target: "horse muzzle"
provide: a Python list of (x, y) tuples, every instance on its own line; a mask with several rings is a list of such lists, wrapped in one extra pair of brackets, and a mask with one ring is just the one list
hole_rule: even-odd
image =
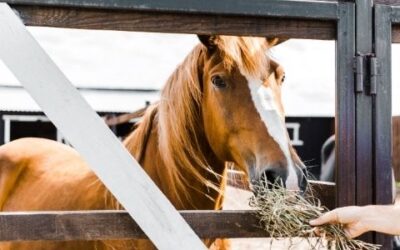
[(307, 185), (306, 179), (302, 171), (297, 168), (291, 173), (289, 168), (278, 164), (279, 165), (271, 165), (265, 168), (258, 172), (254, 169), (250, 173), (251, 185), (256, 186), (264, 186), (271, 189), (274, 188), (283, 187), (293, 191), (304, 191)]

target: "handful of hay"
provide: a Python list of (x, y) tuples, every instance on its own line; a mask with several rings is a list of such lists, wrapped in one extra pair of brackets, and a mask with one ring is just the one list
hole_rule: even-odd
[[(254, 187), (256, 195), (250, 201), (250, 206), (256, 208), (259, 217), (261, 226), (269, 233), (271, 238), (275, 239), (280, 238), (287, 238), (292, 239), (294, 235), (301, 237), (308, 241), (312, 249), (316, 249), (326, 241), (328, 249), (348, 250), (353, 249), (376, 250), (381, 246), (347, 238), (343, 230), (343, 226), (338, 224), (328, 224), (318, 227), (318, 233), (316, 228), (309, 225), (309, 221), (318, 217), (328, 210), (320, 205), (320, 201), (312, 196), (304, 197), (299, 192), (290, 191), (277, 184), (266, 184)], [(312, 237), (317, 240), (311, 240)]]

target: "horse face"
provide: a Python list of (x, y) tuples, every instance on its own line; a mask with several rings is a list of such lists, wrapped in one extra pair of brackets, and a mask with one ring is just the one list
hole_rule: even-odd
[[(202, 76), (203, 90), (203, 102), (202, 107), (205, 131), (212, 149), (221, 160), (233, 162), (249, 175), (252, 184), (264, 178), (273, 183), (280, 179), (287, 188), (299, 191), (302, 175), (301, 169), (304, 166), (292, 147), (289, 138), (285, 125), (284, 111), (281, 99), (281, 88), (284, 78), (284, 70), (280, 65), (271, 60), (265, 60), (265, 72), (257, 77), (248, 73), (236, 65), (228, 69), (221, 52), (217, 46), (206, 44), (212, 40), (207, 40), (203, 37), (202, 41), (209, 49)], [(265, 50), (257, 56), (266, 56)]]

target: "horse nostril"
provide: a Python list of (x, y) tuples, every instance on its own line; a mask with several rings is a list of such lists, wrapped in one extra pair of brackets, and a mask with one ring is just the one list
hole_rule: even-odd
[(273, 188), (274, 186), (279, 185), (285, 187), (285, 183), (287, 176), (286, 171), (285, 171), (281, 169), (268, 169), (263, 172), (262, 173), (260, 177), (260, 182), (264, 185), (265, 185), (269, 188)]

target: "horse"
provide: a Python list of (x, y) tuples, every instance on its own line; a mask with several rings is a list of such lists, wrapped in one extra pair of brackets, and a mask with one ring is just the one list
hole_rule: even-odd
[[(251, 183), (256, 183), (263, 177), (272, 182), (278, 179), (289, 189), (298, 190), (303, 178), (302, 169), (304, 165), (291, 145), (284, 121), (285, 117), (281, 97), (281, 87), (284, 76), (284, 69), (267, 55), (268, 49), (278, 43), (275, 39), (269, 39), (256, 37), (214, 36), (198, 35), (200, 42), (187, 56), (168, 79), (161, 93), (160, 101), (148, 108), (135, 129), (124, 141), (124, 146), (139, 162), (146, 172), (177, 209), (220, 209), (223, 194), (225, 162), (231, 162), (247, 174)], [(123, 208), (90, 169), (88, 165), (73, 148), (50, 140), (34, 138), (23, 138), (11, 142), (0, 147), (0, 211), (86, 210), (119, 209)], [(86, 249), (155, 249), (149, 240), (108, 240), (110, 241), (20, 242), (8, 242), (0, 244), (0, 249)], [(225, 249), (229, 246), (222, 243), (214, 249)]]

